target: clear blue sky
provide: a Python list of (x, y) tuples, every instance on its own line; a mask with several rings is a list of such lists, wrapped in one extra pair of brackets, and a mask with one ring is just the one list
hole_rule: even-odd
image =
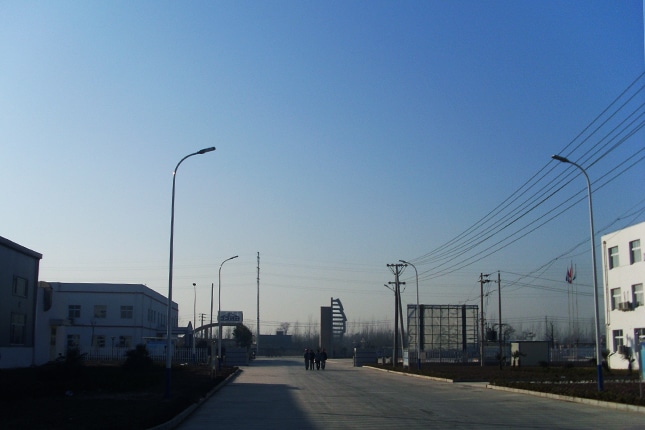
[[(592, 126), (600, 131), (586, 139), (573, 139), (643, 72), (643, 3), (633, 1), (568, 1), (380, 1), (4, 2), (0, 5), (0, 150), (3, 209), (0, 213), (0, 235), (42, 253), (41, 281), (142, 283), (167, 296), (172, 169), (183, 156), (205, 147), (217, 146), (217, 151), (184, 161), (177, 176), (173, 299), (180, 304), (180, 324), (193, 320), (193, 282), (197, 284), (197, 313), (209, 313), (210, 287), (214, 283), (217, 309), (218, 268), (225, 258), (240, 254), (222, 268), (222, 309), (244, 311), (246, 323), (255, 330), (257, 255), (260, 251), (262, 333), (272, 333), (279, 322), (318, 322), (320, 306), (329, 306), (331, 296), (340, 298), (351, 323), (393, 320), (393, 295), (383, 285), (395, 279), (385, 264), (408, 258), (419, 267), (422, 304), (478, 304), (478, 273), (502, 272), (503, 313), (515, 324), (569, 318), (564, 274), (571, 261), (578, 267), (580, 317), (592, 318), (588, 217), (584, 179), (570, 167), (549, 159), (556, 152), (584, 165), (594, 182), (609, 182), (593, 194), (599, 235), (643, 220), (643, 132), (636, 132), (606, 156), (600, 156), (621, 139), (602, 138), (645, 101), (641, 92), (607, 122)], [(415, 302), (413, 269), (405, 271), (404, 304)], [(491, 213), (525, 184), (534, 184), (515, 204)], [(508, 227), (467, 231), (491, 212), (488, 224)], [(583, 197), (576, 205), (549, 221), (558, 209)], [(498, 315), (494, 299), (486, 316)]]

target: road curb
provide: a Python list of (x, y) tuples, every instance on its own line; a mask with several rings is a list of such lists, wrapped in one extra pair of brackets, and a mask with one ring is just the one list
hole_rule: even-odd
[(435, 377), (424, 375), (406, 373), (397, 371), (369, 366), (361, 366), (364, 368), (384, 372), (388, 373), (392, 373), (404, 376), (437, 381), (442, 382), (451, 383), (455, 383), (455, 381), (451, 379)]
[[(636, 405), (632, 405), (620, 403), (603, 401), (592, 399), (581, 398), (534, 391), (494, 385), (486, 384), (486, 388), (500, 391), (504, 391), (541, 397), (570, 402), (590, 405), (622, 411), (628, 411), (640, 413), (645, 413), (645, 407)], [(468, 381), (460, 381), (456, 382), (451, 379), (428, 376), (424, 375), (412, 374), (384, 369), (368, 366), (364, 366), (364, 368), (390, 373), (394, 373), (405, 376), (450, 383), (461, 383), (468, 384)]]
[(486, 388), (500, 391), (504, 391), (529, 395), (571, 402), (596, 406), (622, 411), (628, 411), (632, 412), (645, 413), (645, 407), (636, 405), (632, 405), (620, 403), (603, 401), (600, 400), (574, 397), (534, 391), (494, 385), (488, 384)]
[(187, 408), (169, 421), (149, 429), (147, 430), (170, 430), (174, 429), (192, 414), (197, 409), (213, 395), (236, 377), (243, 371), (238, 368), (238, 369), (210, 391), (202, 398), (198, 401)]

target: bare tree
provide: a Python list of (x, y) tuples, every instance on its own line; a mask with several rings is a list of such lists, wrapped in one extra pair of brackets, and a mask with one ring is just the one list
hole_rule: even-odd
[(284, 335), (287, 335), (289, 330), (290, 324), (289, 322), (282, 322), (280, 325), (281, 330), (282, 330)]

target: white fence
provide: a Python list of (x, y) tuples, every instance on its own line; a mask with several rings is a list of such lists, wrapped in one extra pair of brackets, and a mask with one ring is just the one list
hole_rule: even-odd
[[(480, 355), (479, 351), (458, 351), (436, 350), (434, 351), (421, 351), (420, 358), (421, 363), (462, 363), (479, 362)], [(581, 347), (565, 348), (551, 348), (549, 358), (550, 363), (586, 363), (591, 361), (595, 356), (595, 347), (582, 346)], [(355, 366), (360, 366), (369, 363), (380, 363), (382, 364), (391, 363), (392, 357), (392, 348), (370, 349), (360, 349), (356, 348), (354, 354)], [(485, 363), (498, 363), (499, 346), (486, 346), (484, 353)], [(404, 357), (407, 353), (407, 358), (406, 363), (416, 363), (417, 359), (417, 351), (412, 349), (408, 350), (398, 350), (398, 358), (400, 363), (404, 361)], [(511, 365), (511, 356), (510, 345), (504, 345), (502, 349), (502, 355), (505, 359), (507, 365)]]
[[(93, 362), (124, 362), (127, 357), (127, 352), (135, 348), (108, 347), (103, 348), (91, 348), (80, 351), (84, 361)], [(191, 348), (176, 348), (173, 354), (172, 361), (175, 364), (203, 364), (210, 363), (210, 356), (207, 348), (196, 348), (194, 352)], [(225, 355), (225, 363), (231, 366), (248, 365), (249, 359), (249, 351), (246, 349), (234, 348), (229, 348)], [(165, 363), (166, 357), (165, 352), (165, 348), (149, 348), (148, 353), (154, 362)]]
[[(100, 348), (94, 347), (93, 348), (81, 349), (80, 353), (82, 354), (84, 361), (99, 362), (112, 362), (110, 361), (122, 362), (126, 360), (127, 356), (127, 352), (135, 348), (111, 347)], [(207, 348), (196, 348), (194, 354), (192, 348), (176, 348), (173, 354), (172, 361), (174, 364), (187, 363), (209, 363), (209, 356)], [(156, 362), (165, 362), (166, 358), (165, 351), (152, 349), (148, 350), (150, 357)]]

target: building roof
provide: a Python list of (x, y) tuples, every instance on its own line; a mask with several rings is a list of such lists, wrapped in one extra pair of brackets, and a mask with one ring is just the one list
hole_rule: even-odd
[[(163, 302), (167, 301), (167, 297), (142, 284), (122, 284), (100, 283), (75, 283), (53, 282), (46, 282), (50, 285), (58, 292), (81, 293), (94, 293), (117, 294), (142, 294), (150, 296), (158, 300)], [(177, 309), (178, 305), (174, 300), (172, 303), (172, 307)]]
[(42, 259), (42, 254), (36, 252), (16, 243), (9, 240), (1, 236), (0, 237), (0, 246), (3, 246), (9, 248), (26, 255), (38, 259)]

